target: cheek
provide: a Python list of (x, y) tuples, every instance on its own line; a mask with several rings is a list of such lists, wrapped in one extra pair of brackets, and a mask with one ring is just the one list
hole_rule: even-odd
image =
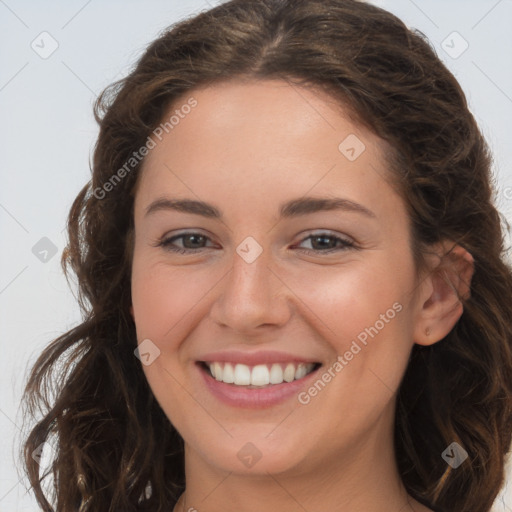
[(348, 349), (347, 342), (360, 336), (363, 341), (370, 328), (375, 325), (379, 333), (385, 330), (402, 329), (405, 324), (401, 322), (408, 298), (408, 284), (411, 278), (409, 269), (404, 269), (400, 272), (379, 261), (379, 266), (360, 265), (358, 269), (326, 273), (324, 278), (318, 275), (313, 278), (302, 278), (300, 286), (300, 297), (317, 317), (317, 324), (324, 324), (326, 337), (338, 351)]
[(375, 264), (360, 266), (358, 271), (332, 273), (329, 280), (303, 280), (301, 292), (309, 309), (316, 313), (310, 317), (316, 328), (335, 352), (333, 363), (339, 355), (343, 358), (331, 388), (333, 395), (349, 400), (348, 395), (356, 397), (361, 407), (364, 401), (369, 409), (383, 402), (398, 388), (413, 345), (411, 311), (409, 305), (413, 268), (409, 261), (390, 258), (385, 261), (375, 259)]
[(196, 269), (173, 268), (160, 262), (152, 264), (134, 260), (132, 275), (132, 300), (138, 339), (149, 338), (162, 345), (163, 350), (170, 348), (173, 344), (172, 340), (179, 340), (176, 333), (188, 314), (194, 315), (194, 310), (200, 306), (202, 299), (204, 302), (206, 291), (212, 287), (212, 273)]
[(160, 261), (155, 262), (141, 254), (134, 258), (132, 273), (132, 302), (138, 343), (148, 339), (158, 348), (158, 354), (150, 364), (141, 365), (153, 394), (171, 422), (176, 425), (182, 425), (184, 421), (183, 412), (193, 410), (195, 406), (188, 393), (184, 393), (182, 387), (185, 383), (185, 373), (181, 358), (186, 357), (186, 353), (181, 348), (187, 349), (187, 345), (182, 343), (190, 329), (190, 322), (186, 321), (196, 315), (201, 306), (201, 297), (204, 301), (205, 290), (210, 288), (204, 280), (209, 276), (197, 276), (198, 272), (182, 268), (173, 268)]

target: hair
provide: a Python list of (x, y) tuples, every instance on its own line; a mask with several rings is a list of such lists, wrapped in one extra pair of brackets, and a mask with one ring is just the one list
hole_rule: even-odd
[[(140, 159), (129, 172), (118, 172), (146, 142), (167, 113), (194, 89), (230, 79), (285, 79), (291, 84), (325, 90), (358, 121), (390, 145), (389, 170), (409, 211), (412, 237), (411, 250), (420, 270), (431, 245), (448, 239), (468, 250), (475, 260), (470, 296), (460, 297), (464, 313), (446, 337), (431, 346), (415, 345), (397, 395), (394, 439), (396, 458), (402, 481), (410, 495), (439, 511), (488, 512), (504, 481), (504, 467), (512, 436), (512, 269), (506, 258), (504, 217), (496, 210), (491, 153), (469, 109), (463, 90), (422, 33), (408, 28), (397, 17), (375, 6), (355, 0), (232, 0), (170, 26), (149, 45), (129, 75), (106, 88), (97, 99), (93, 111), (100, 128), (94, 151), (91, 178), (75, 198), (67, 219), (68, 241), (60, 262), (69, 283), (69, 266), (77, 278), (81, 323), (49, 343), (32, 367), (22, 396), (27, 416), (42, 412), (23, 442), (23, 463), (38, 503), (44, 511), (54, 511), (41, 485), (52, 475), (51, 499), (57, 511), (170, 511), (185, 487), (183, 440), (157, 403), (134, 351), (137, 346), (135, 325), (130, 314), (134, 193), (144, 159)], [(52, 464), (43, 476), (32, 452), (55, 437)], [(454, 441), (468, 452), (468, 459), (455, 470), (440, 455)]]

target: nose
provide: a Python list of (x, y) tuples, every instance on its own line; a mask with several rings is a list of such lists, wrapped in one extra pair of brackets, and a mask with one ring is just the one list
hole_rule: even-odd
[(234, 253), (232, 267), (219, 283), (218, 293), (210, 311), (210, 317), (218, 326), (227, 327), (241, 334), (247, 335), (260, 333), (262, 329), (267, 329), (284, 325), (289, 319), (292, 294), (281, 277), (272, 266), (272, 257), (269, 249), (265, 249), (253, 262), (249, 263), (236, 252)]

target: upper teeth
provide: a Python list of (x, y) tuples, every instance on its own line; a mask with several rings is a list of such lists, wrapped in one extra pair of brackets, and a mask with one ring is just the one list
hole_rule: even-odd
[(277, 363), (270, 365), (261, 364), (251, 367), (244, 364), (236, 364), (217, 362), (207, 363), (214, 378), (219, 381), (242, 386), (254, 385), (255, 386), (264, 386), (270, 384), (279, 384), (284, 381), (289, 382), (302, 378), (312, 371), (315, 365), (314, 363), (287, 363), (282, 365)]

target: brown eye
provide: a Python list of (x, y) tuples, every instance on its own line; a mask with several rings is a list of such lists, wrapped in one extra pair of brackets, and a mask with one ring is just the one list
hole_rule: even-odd
[[(206, 248), (203, 244), (210, 238), (200, 233), (188, 232), (168, 238), (162, 239), (158, 245), (163, 247), (167, 250), (184, 254), (189, 252), (194, 253)], [(177, 247), (174, 242), (181, 239), (182, 241), (183, 247)]]
[(326, 233), (317, 234), (311, 235), (302, 240), (302, 243), (310, 240), (312, 249), (299, 249), (302, 251), (309, 253), (328, 253), (340, 251), (355, 247), (354, 243), (350, 241), (340, 237)]

